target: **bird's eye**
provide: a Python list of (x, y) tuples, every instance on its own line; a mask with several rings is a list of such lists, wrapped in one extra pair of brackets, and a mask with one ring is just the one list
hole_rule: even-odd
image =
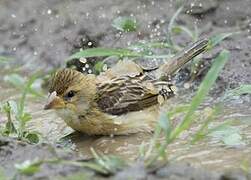
[(75, 94), (75, 92), (74, 91), (70, 91), (66, 94), (65, 98), (68, 99), (72, 98)]

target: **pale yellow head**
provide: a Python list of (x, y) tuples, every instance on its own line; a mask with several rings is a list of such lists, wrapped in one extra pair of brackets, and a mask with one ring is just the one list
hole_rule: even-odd
[(44, 109), (55, 109), (57, 110), (62, 109), (60, 110), (65, 109), (70, 110), (76, 112), (80, 112), (88, 108), (89, 104), (92, 100), (94, 98), (95, 90), (95, 82), (91, 80), (85, 75), (75, 70), (69, 69), (61, 69), (63, 70), (58, 70), (54, 75), (51, 80), (49, 92), (48, 103), (45, 105)]

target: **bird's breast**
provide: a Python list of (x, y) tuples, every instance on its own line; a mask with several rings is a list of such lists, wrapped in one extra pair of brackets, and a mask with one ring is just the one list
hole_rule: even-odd
[(76, 113), (66, 109), (60, 110), (57, 111), (59, 115), (66, 123), (69, 126), (75, 130), (91, 135), (121, 135), (134, 133), (141, 132), (151, 132), (154, 128), (158, 119), (160, 109), (158, 105), (156, 105), (141, 111), (132, 112), (121, 115), (110, 115), (97, 110), (96, 108), (83, 115), (77, 115)]
[(67, 125), (76, 130), (78, 126), (79, 127), (81, 124), (81, 122), (78, 115), (77, 116), (76, 112), (74, 112), (68, 109), (60, 109), (56, 111), (59, 116), (64, 120)]

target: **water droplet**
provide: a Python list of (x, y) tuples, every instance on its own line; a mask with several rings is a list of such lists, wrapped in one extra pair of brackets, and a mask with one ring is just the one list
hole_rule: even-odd
[(82, 57), (78, 60), (82, 63), (86, 63), (87, 61), (87, 59), (83, 57)]
[(52, 12), (52, 10), (50, 9), (49, 10), (48, 8), (47, 13), (49, 16)]
[(11, 14), (11, 15), (12, 18), (16, 18), (16, 15), (15, 14)]
[(92, 46), (92, 42), (90, 40), (87, 45), (90, 46)]
[(190, 83), (185, 83), (184, 86), (185, 89), (189, 89), (190, 87)]

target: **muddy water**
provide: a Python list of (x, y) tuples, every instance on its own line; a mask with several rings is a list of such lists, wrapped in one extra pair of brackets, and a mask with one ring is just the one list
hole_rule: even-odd
[[(234, 120), (234, 125), (240, 129), (246, 145), (235, 147), (228, 147), (220, 142), (216, 141), (211, 138), (206, 138), (193, 145), (190, 144), (187, 137), (198, 129), (200, 122), (195, 122), (190, 130), (182, 134), (180, 138), (168, 146), (167, 152), (169, 153), (169, 157), (178, 161), (183, 161), (192, 163), (195, 166), (201, 166), (212, 170), (216, 170), (239, 168), (244, 161), (251, 161), (251, 108), (241, 101), (236, 102), (232, 102), (226, 106), (223, 113), (212, 123), (216, 125), (228, 120)], [(147, 134), (141, 133), (128, 136), (102, 137), (91, 137), (81, 134), (74, 133), (72, 134), (68, 144), (72, 150), (76, 151), (84, 158), (89, 158), (92, 156), (89, 148), (93, 147), (97, 151), (106, 154), (114, 154), (126, 159), (133, 160), (138, 157), (139, 149), (141, 143), (149, 144), (152, 134)], [(45, 139), (45, 141), (56, 142), (61, 138), (73, 131), (56, 115), (54, 111), (43, 111), (43, 105), (46, 100), (44, 99), (34, 99), (30, 98), (26, 107), (26, 110), (31, 113), (33, 118), (27, 128), (40, 132)], [(2, 85), (0, 88), (0, 98), (1, 102), (7, 100), (6, 97), (12, 97), (10, 99), (16, 99), (19, 95), (17, 90), (11, 88), (7, 91), (3, 91), (6, 87)], [(186, 100), (181, 98), (173, 98), (170, 102), (174, 107), (177, 103)], [(0, 123), (6, 119), (1, 115)]]
[[(249, 160), (251, 161), (251, 145), (250, 147), (251, 139), (250, 141), (251, 133), (251, 126), (246, 123), (251, 121), (251, 108), (243, 110), (243, 109), (229, 109), (224, 110), (229, 114), (223, 114), (212, 124), (216, 125), (223, 122), (232, 119), (236, 127), (241, 130), (242, 135), (245, 140), (246, 145), (235, 147), (228, 147), (218, 141), (214, 140), (211, 138), (207, 138), (193, 145), (190, 144), (187, 137), (190, 134), (194, 133), (198, 128), (200, 124), (199, 122), (194, 124), (192, 128), (181, 136), (181, 138), (176, 141), (168, 147), (167, 152), (170, 158), (179, 161), (191, 162), (195, 166), (202, 166), (208, 168), (212, 170), (220, 170), (234, 168), (239, 168), (244, 161)], [(151, 134), (137, 134), (129, 136), (105, 137), (98, 137), (94, 138), (82, 137), (78, 135), (71, 139), (74, 144), (74, 149), (78, 150), (82, 155), (90, 154), (89, 148), (94, 147), (98, 151), (108, 154), (110, 153), (118, 155), (126, 159), (134, 160), (138, 157), (139, 149), (141, 143), (148, 144), (150, 143)], [(173, 102), (176, 100), (174, 98)]]

